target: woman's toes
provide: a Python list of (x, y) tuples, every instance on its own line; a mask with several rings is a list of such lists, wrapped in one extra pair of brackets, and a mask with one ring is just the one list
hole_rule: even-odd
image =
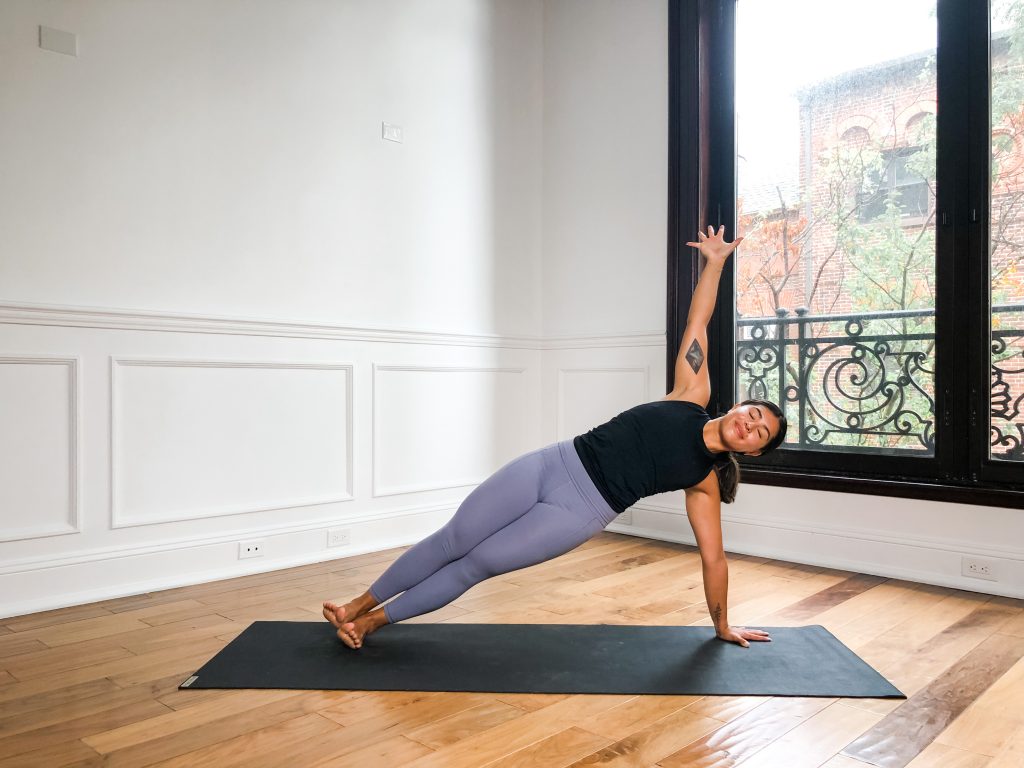
[(349, 647), (354, 649), (355, 647), (354, 642), (348, 633), (343, 629), (339, 629), (337, 633), (338, 637)]
[(341, 621), (344, 617), (343, 615), (339, 615), (339, 611), (343, 612), (344, 609), (331, 601), (324, 601), (324, 615), (334, 626), (339, 627), (341, 626)]

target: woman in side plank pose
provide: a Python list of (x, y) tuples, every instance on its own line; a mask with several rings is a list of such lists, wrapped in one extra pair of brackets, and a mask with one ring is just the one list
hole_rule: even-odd
[(706, 599), (718, 638), (748, 647), (750, 640), (770, 641), (767, 631), (730, 626), (727, 619), (728, 568), (722, 543), (720, 504), (733, 502), (740, 472), (734, 454), (759, 456), (783, 442), (788, 424), (776, 404), (760, 400), (745, 400), (713, 420), (705, 409), (710, 399), (706, 328), (714, 309), (720, 275), (726, 260), (743, 238), (724, 243), (724, 225), (716, 235), (711, 227), (689, 246), (697, 247), (707, 260), (694, 292), (676, 365), (674, 388), (666, 397), (630, 408), (584, 434), (546, 446), (510, 461), (474, 489), (465, 499), (449, 522), (398, 557), (363, 594), (347, 603), (323, 602), (323, 614), (337, 629), (338, 637), (352, 649), (360, 648), (365, 637), (382, 626), (439, 609), (484, 579), (537, 564), (572, 550), (596, 534), (623, 511), (644, 496), (685, 488), (686, 509), (700, 552)]

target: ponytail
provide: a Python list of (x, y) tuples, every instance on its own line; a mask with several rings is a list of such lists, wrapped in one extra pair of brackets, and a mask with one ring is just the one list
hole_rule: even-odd
[(733, 451), (727, 451), (714, 463), (713, 468), (718, 478), (721, 501), (725, 503), (732, 503), (735, 498), (739, 481), (740, 467)]

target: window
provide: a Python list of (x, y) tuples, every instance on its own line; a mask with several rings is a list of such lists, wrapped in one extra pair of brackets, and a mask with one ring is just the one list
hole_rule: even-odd
[[(866, 0), (855, 8), (806, 0), (708, 0), (698, 4), (670, 1), (670, 179), (669, 373), (673, 367), (698, 270), (696, 250), (684, 245), (702, 226), (726, 224), (726, 236), (746, 238), (725, 267), (715, 316), (709, 329), (713, 411), (721, 412), (748, 396), (774, 400), (786, 413), (790, 426), (784, 446), (763, 458), (741, 459), (745, 481), (1024, 508), (1024, 0), (991, 0), (990, 14), (978, 14), (974, 0), (908, 0), (904, 3)], [(818, 34), (841, 26), (848, 35)]]
[(930, 205), (930, 190), (928, 180), (914, 169), (914, 155), (922, 151), (923, 147), (907, 147), (896, 150), (885, 150), (880, 154), (881, 169), (872, 168), (864, 179), (863, 191), (857, 193), (856, 205), (859, 221), (864, 222), (877, 220), (885, 215), (891, 205), (897, 208), (901, 219), (922, 219), (927, 215)]

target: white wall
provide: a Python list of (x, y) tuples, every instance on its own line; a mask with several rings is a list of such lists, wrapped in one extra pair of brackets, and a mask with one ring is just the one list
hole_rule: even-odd
[[(0, 223), (3, 229), (0, 298), (35, 303), (140, 309), (333, 324), (513, 335), (539, 333), (541, 77), (541, 4), (514, 0), (215, 0), (183, 2), (173, 0), (5, 1), (0, 7), (0, 153)], [(78, 58), (42, 50), (36, 43), (39, 23), (79, 35)], [(403, 126), (404, 144), (381, 141), (383, 121)]]
[[(0, 6), (0, 320), (0, 617), (415, 543), (445, 522), (472, 487), (510, 457), (588, 429), (619, 411), (663, 395), (667, 133), (666, 0), (502, 0), (182, 2), (24, 0)], [(723, 512), (726, 549), (1020, 597), (1022, 520), (1017, 510), (747, 485)], [(680, 492), (641, 500), (609, 529), (693, 543)], [(77, 59), (37, 48), (39, 23), (80, 34)], [(993, 556), (1001, 582), (980, 582), (960, 576), (960, 553)], [(264, 558), (238, 561), (238, 541), (263, 540)], [(405, 144), (381, 141), (382, 120), (404, 127)], [(326, 529), (348, 528), (351, 545), (327, 549)]]
[[(13, 0), (0, 6), (0, 448), (0, 615), (8, 615), (412, 543), (442, 525), (469, 491), (502, 463), (542, 443), (541, 421), (542, 6), (539, 0), (102, 0), (53, 2)], [(39, 24), (77, 34), (77, 58), (39, 48)], [(263, 539), (264, 558), (239, 561), (238, 541)], [(351, 546), (327, 549), (328, 527), (348, 528)], [(404, 143), (382, 141), (382, 121), (402, 126)]]
[(545, 336), (601, 334), (660, 334), (664, 350), (667, 210), (667, 5), (665, 0), (558, 0), (544, 4), (544, 120), (543, 311)]

